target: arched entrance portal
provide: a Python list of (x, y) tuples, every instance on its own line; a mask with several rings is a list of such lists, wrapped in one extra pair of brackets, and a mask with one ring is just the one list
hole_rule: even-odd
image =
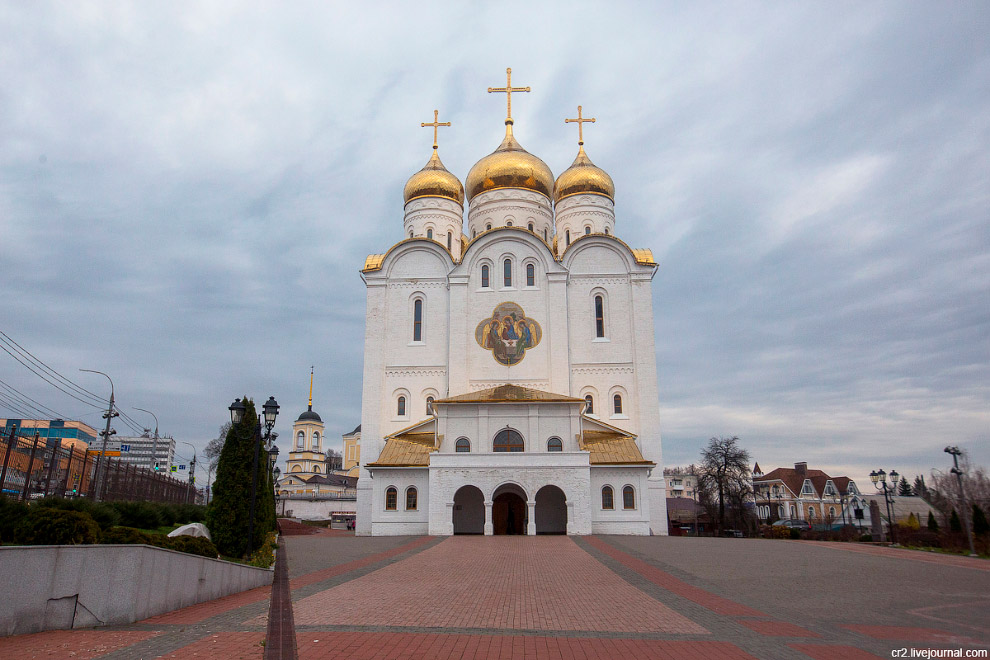
[(454, 496), (454, 505), (452, 514), (453, 534), (484, 534), (485, 517), (484, 496), (481, 490), (474, 486), (466, 485), (457, 490)]
[(498, 535), (526, 535), (528, 520), (525, 492), (519, 487), (514, 484), (506, 484), (497, 489), (493, 498), (492, 512), (493, 534)]
[(552, 485), (546, 485), (537, 492), (535, 500), (535, 521), (537, 534), (566, 534), (567, 528), (567, 511), (565, 495), (559, 487)]

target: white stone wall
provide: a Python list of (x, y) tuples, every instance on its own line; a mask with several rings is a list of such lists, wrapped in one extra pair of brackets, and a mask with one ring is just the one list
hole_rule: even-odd
[(533, 233), (548, 243), (552, 241), (554, 229), (553, 213), (550, 200), (542, 194), (530, 191), (514, 189), (496, 189), (479, 194), (471, 201), (468, 217), (468, 229), (467, 236), (472, 240), (486, 231), (507, 226), (512, 226), (529, 230), (529, 225), (533, 225)]
[(438, 197), (419, 197), (406, 203), (404, 211), (404, 238), (420, 237), (425, 239), (432, 230), (434, 241), (449, 249), (455, 261), (460, 259), (463, 222), (463, 208), (454, 201)]
[[(375, 535), (418, 535), (427, 533), (429, 525), (430, 480), (427, 468), (375, 468), (373, 472), (372, 487), (372, 520)], [(390, 486), (397, 489), (397, 505), (395, 510), (386, 510), (386, 491)], [(417, 489), (417, 508), (413, 510), (406, 510), (406, 491), (412, 487)]]
[(555, 205), (555, 224), (558, 241), (558, 254), (562, 254), (567, 248), (567, 237), (569, 232), (572, 243), (586, 233), (597, 233), (615, 235), (615, 224), (614, 203), (608, 198), (602, 195), (592, 194), (580, 194), (566, 197)]
[[(592, 534), (628, 534), (649, 535), (651, 527), (651, 518), (650, 511), (653, 504), (649, 495), (647, 469), (640, 467), (593, 467), (591, 471), (591, 504)], [(633, 486), (635, 496), (635, 509), (625, 509), (623, 505), (623, 489), (627, 486)], [(613, 507), (610, 511), (602, 508), (602, 490), (607, 485), (613, 488)]]

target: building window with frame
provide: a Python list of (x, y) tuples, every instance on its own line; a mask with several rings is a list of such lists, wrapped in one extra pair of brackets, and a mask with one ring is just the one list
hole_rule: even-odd
[(556, 437), (551, 437), (547, 443), (547, 452), (562, 452), (562, 442), (560, 438)]
[(531, 263), (526, 265), (526, 287), (535, 287), (535, 265)]
[(305, 436), (303, 431), (298, 431), (296, 438), (296, 448), (300, 448), (304, 447), (304, 440)]
[(430, 228), (428, 229), (427, 230), (427, 238), (432, 240), (433, 238), (433, 230), (434, 229)]
[(610, 234), (609, 228), (607, 226), (604, 230), (604, 233), (606, 236)]
[(591, 233), (591, 228), (590, 226), (586, 226), (584, 231), (585, 235), (590, 235)]
[(414, 237), (414, 233), (411, 229), (409, 232), (409, 238), (413, 238)]
[(386, 490), (385, 497), (385, 509), (388, 511), (393, 511), (397, 510), (397, 488), (389, 486)]
[(319, 452), (320, 446), (320, 436), (319, 432), (313, 432), (313, 448)]
[(490, 270), (488, 265), (482, 265), (481, 270), (481, 288), (490, 288)]
[(466, 437), (462, 437), (458, 438), (455, 444), (455, 453), (470, 453), (470, 441)]
[(405, 510), (416, 510), (418, 505), (418, 493), (416, 487), (409, 487), (406, 491), (406, 497)]
[(510, 227), (513, 226), (513, 222), (511, 221), (507, 221), (506, 226)]
[(615, 394), (613, 397), (613, 411), (615, 415), (620, 415), (623, 413), (622, 402), (622, 398), (620, 394)]
[(569, 246), (571, 241), (570, 235), (570, 231), (569, 229), (565, 231), (566, 246)]
[(495, 436), (493, 447), (493, 452), (523, 452), (525, 448), (523, 437), (516, 431), (511, 429), (504, 429)]
[(433, 396), (428, 396), (426, 399), (426, 414), (431, 416), (434, 412), (434, 408), (433, 404), (435, 400)]
[(808, 509), (808, 515), (809, 519), (814, 518), (815, 516), (815, 510), (814, 506), (809, 506)]
[(423, 309), (423, 299), (416, 299), (414, 302), (413, 337), (413, 341), (418, 342), (422, 341)]
[(614, 494), (611, 486), (606, 485), (602, 489), (601, 493), (602, 501), (602, 510), (614, 510)]
[(528, 229), (530, 232), (534, 232), (534, 223), (529, 223), (528, 225)]
[(592, 394), (587, 394), (584, 398), (586, 404), (584, 413), (589, 415), (594, 414), (594, 402)]
[(397, 402), (397, 415), (400, 417), (404, 417), (406, 414), (406, 396), (399, 396)]
[(486, 225), (486, 231), (490, 230), (492, 229), (492, 225), (490, 223)]
[(601, 295), (596, 295), (594, 299), (595, 315), (595, 320), (596, 338), (605, 338), (604, 308), (604, 297)]
[(635, 509), (635, 492), (633, 486), (628, 485), (623, 488), (623, 508), (627, 510)]
[(544, 241), (547, 242), (548, 242), (548, 230), (545, 228), (543, 232)]
[(511, 260), (507, 258), (503, 263), (503, 286), (507, 288), (512, 286), (512, 265)]
[(448, 231), (447, 236), (447, 247), (448, 251), (452, 251), (452, 245), (453, 235), (451, 231)]

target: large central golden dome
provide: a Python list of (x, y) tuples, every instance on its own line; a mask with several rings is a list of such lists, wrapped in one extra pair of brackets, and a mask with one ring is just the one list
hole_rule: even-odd
[(554, 178), (550, 169), (542, 160), (523, 149), (512, 135), (512, 123), (509, 119), (506, 123), (506, 134), (504, 140), (494, 152), (478, 161), (471, 169), (466, 180), (467, 198), (469, 202), (477, 195), (490, 190), (504, 188), (519, 188), (531, 190), (550, 198), (552, 193)]
[(435, 146), (434, 151), (426, 166), (407, 180), (404, 190), (404, 204), (418, 197), (439, 197), (449, 199), (463, 206), (464, 190), (461, 183), (456, 176), (449, 172), (440, 160)]

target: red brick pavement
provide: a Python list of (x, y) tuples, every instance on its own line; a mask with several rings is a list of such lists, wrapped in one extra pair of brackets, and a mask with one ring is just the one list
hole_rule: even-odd
[(757, 620), (737, 619), (739, 623), (762, 635), (770, 636), (793, 637), (821, 637), (821, 635), (813, 632), (791, 623), (769, 620)]
[(796, 543), (807, 544), (883, 557), (903, 559), (955, 567), (970, 568), (985, 571), (990, 571), (990, 561), (981, 558), (921, 551), (904, 548), (898, 548), (852, 543), (813, 541), (792, 541)]
[(261, 632), (231, 632), (227, 631), (212, 634), (180, 648), (175, 651), (158, 657), (167, 659), (212, 658), (227, 660), (261, 660), (264, 652), (264, 646), (265, 634)]
[(888, 626), (849, 624), (839, 626), (875, 639), (926, 642), (935, 642), (961, 644), (974, 644), (980, 642), (965, 636), (955, 635), (949, 632), (936, 629), (920, 627)]
[(434, 541), (435, 537), (423, 536), (400, 546), (357, 560), (338, 565), (319, 571), (312, 572), (298, 577), (290, 581), (290, 588), (295, 589), (331, 578), (410, 551)]
[(528, 537), (484, 537), (454, 536), (409, 558), (294, 603), (295, 625), (340, 625), (636, 632), (659, 632), (681, 634), (708, 634), (706, 629), (633, 587), (576, 545), (570, 538), (562, 536)]
[(363, 660), (375, 658), (390, 658), (442, 660), (559, 660), (572, 658), (590, 660), (612, 660), (618, 658), (629, 660), (723, 660), (750, 659), (754, 658), (729, 642), (701, 641), (665, 641), (632, 639), (578, 638), (534, 636), (348, 632), (308, 632), (297, 635), (300, 660)]
[(7, 660), (29, 660), (37, 658), (71, 658), (75, 660), (89, 660), (121, 648), (127, 647), (158, 635), (161, 631), (119, 631), (97, 630), (60, 630), (6, 637), (0, 637), (0, 658)]
[(816, 660), (872, 660), (883, 656), (878, 656), (858, 648), (846, 645), (801, 644), (788, 644), (789, 647), (802, 653)]

